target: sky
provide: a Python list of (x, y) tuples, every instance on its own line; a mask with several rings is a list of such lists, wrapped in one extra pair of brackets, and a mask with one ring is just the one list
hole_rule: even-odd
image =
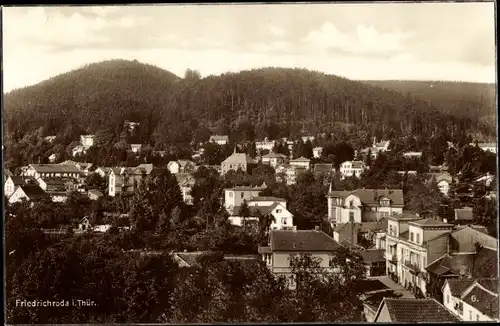
[(182, 77), (186, 69), (196, 69), (204, 76), (265, 67), (299, 67), (359, 80), (439, 80), (495, 83), (495, 43), (494, 2), (480, 3), (440, 3), (286, 4), (260, 5), (254, 4), (114, 6), (74, 7), (3, 7), (2, 12), (4, 92), (34, 84), (62, 73), (96, 62), (112, 59), (138, 60), (170, 71)]

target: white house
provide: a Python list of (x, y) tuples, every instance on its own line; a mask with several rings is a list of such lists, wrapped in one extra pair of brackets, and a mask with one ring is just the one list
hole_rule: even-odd
[(463, 321), (500, 321), (499, 316), (498, 281), (496, 278), (490, 279), (455, 278), (446, 280), (442, 288), (443, 296), (443, 305), (451, 312)]
[(377, 144), (376, 139), (374, 136), (373, 141), (373, 143), (371, 147), (364, 148), (362, 151), (363, 154), (366, 155), (371, 152), (371, 155), (372, 159), (376, 159), (379, 153), (381, 152), (385, 152), (389, 151), (390, 143), (390, 141), (383, 141), (378, 143)]
[(35, 179), (51, 177), (67, 177), (76, 179), (80, 177), (81, 173), (77, 166), (70, 164), (30, 164), (27, 169), (23, 172), (23, 176), (27, 176), (34, 177)]
[(433, 180), (437, 182), (437, 185), (440, 191), (444, 196), (448, 196), (450, 187), (453, 181), (453, 177), (447, 172), (444, 172), (440, 173), (430, 173), (431, 179), (428, 181)]
[(73, 157), (80, 154), (84, 154), (85, 152), (85, 147), (80, 145), (78, 145), (74, 147), (72, 151), (72, 155)]
[(47, 136), (44, 138), (47, 142), (52, 143), (53, 143), (56, 138), (57, 137), (53, 135), (51, 136)]
[(420, 158), (422, 156), (422, 152), (410, 151), (408, 152), (403, 153), (403, 157), (408, 158)]
[(361, 174), (367, 169), (366, 164), (362, 161), (344, 161), (340, 166), (341, 179), (344, 179), (349, 177), (353, 177), (360, 178)]
[(9, 176), (5, 182), (4, 187), (4, 195), (8, 198), (13, 194), (16, 189), (16, 187), (29, 184), (36, 184), (36, 182), (34, 178), (18, 176), (11, 175), (13, 176)]
[(490, 152), (493, 153), (497, 154), (496, 153), (497, 144), (495, 143), (478, 143), (478, 147), (482, 149), (481, 150)]
[(30, 201), (35, 201), (50, 197), (38, 185), (30, 184), (23, 185), (17, 186), (15, 190), (9, 198), (9, 203), (19, 202), (23, 200)]
[(211, 142), (215, 143), (219, 145), (224, 145), (228, 144), (229, 140), (227, 135), (213, 135), (209, 138), (209, 142)]
[(57, 155), (54, 153), (49, 156), (49, 160), (52, 164), (53, 163), (56, 161)]
[(300, 157), (290, 161), (290, 165), (293, 166), (306, 169), (307, 170), (311, 169), (310, 168), (310, 159), (308, 159), (304, 157)]
[(262, 163), (264, 164), (268, 164), (274, 168), (275, 168), (279, 165), (284, 163), (286, 161), (287, 157), (285, 155), (278, 153), (274, 153), (272, 152), (262, 156)]
[(179, 173), (175, 175), (175, 176), (180, 187), (184, 202), (189, 205), (193, 205), (193, 198), (191, 194), (192, 187), (193, 187), (195, 183), (195, 179), (194, 178), (191, 174), (185, 173)]
[(384, 217), (394, 216), (392, 215), (402, 214), (404, 204), (403, 191), (399, 189), (359, 189), (352, 191), (331, 191), (331, 186), (328, 196), (328, 218), (332, 226), (343, 223), (351, 222), (358, 223), (364, 222), (377, 221)]
[(228, 211), (233, 209), (234, 207), (241, 206), (244, 200), (248, 201), (254, 197), (258, 197), (261, 191), (262, 191), (268, 187), (264, 184), (259, 187), (241, 186), (237, 186), (232, 188), (228, 188), (224, 189), (225, 195), (224, 206)]
[(108, 175), (112, 168), (110, 167), (98, 167), (94, 172), (98, 174), (101, 178), (106, 178), (104, 177), (108, 176)]
[(316, 147), (314, 148), (313, 149), (313, 157), (316, 158), (320, 158), (323, 150), (323, 147)]
[(109, 196), (113, 197), (122, 193), (133, 193), (142, 182), (150, 175), (154, 168), (152, 164), (141, 164), (136, 167), (122, 167), (112, 168), (109, 174), (109, 179), (108, 188)]
[(301, 138), (302, 142), (305, 143), (308, 141), (312, 142), (316, 139), (315, 138), (314, 136), (304, 136), (302, 137)]
[(80, 142), (82, 146), (86, 149), (87, 149), (93, 146), (94, 144), (95, 135), (81, 135), (80, 138)]
[(196, 166), (195, 163), (189, 160), (178, 160), (176, 161), (170, 161), (167, 165), (168, 170), (173, 174), (184, 173), (190, 173), (194, 172)]
[(243, 218), (240, 214), (240, 206), (233, 207), (229, 221), (234, 225), (243, 225), (243, 220), (250, 221), (254, 221), (258, 222), (257, 212), (259, 212), (261, 216), (272, 216), (273, 218), (270, 226), (270, 230), (281, 230), (294, 229), (293, 216), (286, 208), (286, 201), (283, 199), (277, 199), (271, 204), (266, 200), (262, 200), (262, 198), (248, 200), (248, 205), (250, 213), (250, 216)]
[(267, 137), (262, 141), (260, 141), (256, 142), (256, 149), (259, 153), (259, 151), (268, 150), (270, 153), (273, 149), (275, 144), (274, 141), (269, 141)]
[(143, 144), (130, 144), (131, 150), (134, 153), (139, 153), (141, 151), (142, 145)]

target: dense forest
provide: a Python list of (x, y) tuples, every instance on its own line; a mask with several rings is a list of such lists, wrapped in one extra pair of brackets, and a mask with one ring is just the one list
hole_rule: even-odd
[[(457, 114), (456, 107), (467, 107), (472, 112), (490, 112), (492, 97), (476, 93), (473, 87), (461, 97), (454, 97), (454, 106), (450, 104), (451, 92), (444, 93), (442, 101), (433, 90), (429, 96), (421, 96), (422, 91), (417, 91), (418, 96), (339, 77), (301, 69), (266, 68), (203, 78), (195, 71), (188, 70), (183, 78), (156, 67), (134, 61), (113, 60), (94, 64), (51, 78), (36, 85), (12, 91), (4, 96), (4, 142), (7, 161), (17, 155), (11, 165), (25, 164), (36, 157), (48, 157), (49, 152), (69, 152), (80, 134), (92, 133), (98, 136), (96, 147), (111, 148), (132, 142), (139, 143), (158, 150), (169, 150), (173, 147), (186, 148), (190, 144), (206, 141), (211, 133), (228, 134), (233, 142), (251, 142), (257, 139), (285, 137), (296, 139), (301, 135), (334, 134), (357, 148), (371, 144), (373, 136), (379, 139), (396, 139), (409, 134), (424, 140), (439, 134), (454, 142), (467, 136), (479, 141), (492, 140), (495, 134), (494, 126), (485, 122), (479, 114)], [(141, 122), (133, 138), (123, 134), (125, 120)], [(52, 145), (43, 143), (42, 139), (50, 135), (58, 136)]]

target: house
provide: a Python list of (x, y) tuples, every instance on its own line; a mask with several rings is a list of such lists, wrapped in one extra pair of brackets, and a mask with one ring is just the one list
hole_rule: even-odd
[(329, 176), (333, 175), (334, 171), (334, 169), (333, 164), (318, 163), (313, 165), (313, 173), (316, 175), (325, 175)]
[(316, 229), (316, 230), (271, 230), (268, 245), (269, 246), (259, 247), (258, 251), (261, 255), (262, 259), (274, 274), (284, 276), (288, 281), (288, 286), (292, 289), (296, 288), (296, 279), (291, 270), (290, 261), (293, 256), (303, 254), (308, 254), (320, 260), (320, 266), (332, 272), (331, 261), (335, 252), (340, 246), (333, 239), (323, 232)]
[(323, 148), (324, 147), (317, 147), (313, 148), (313, 157), (316, 158), (320, 158), (322, 154)]
[(279, 165), (284, 164), (287, 158), (285, 155), (278, 153), (274, 153), (272, 152), (262, 156), (262, 163), (264, 164), (268, 164), (274, 168), (275, 168)]
[(245, 172), (250, 173), (253, 168), (257, 166), (257, 162), (246, 153), (237, 153), (235, 147), (234, 153), (221, 163), (221, 172), (223, 176), (230, 170), (236, 171), (240, 169)]
[(141, 151), (142, 145), (143, 144), (130, 144), (131, 151), (134, 153), (139, 153)]
[(108, 176), (112, 168), (110, 167), (99, 167), (93, 172), (96, 173), (102, 178), (104, 178)]
[(275, 172), (276, 170), (276, 175), (277, 181), (281, 182), (286, 181), (286, 185), (291, 185), (296, 183), (298, 176), (306, 172), (307, 170), (306, 168), (297, 166), (289, 165), (282, 165), (277, 167), (276, 166)]
[(35, 177), (35, 179), (55, 177), (64, 177), (78, 179), (80, 176), (80, 171), (75, 165), (67, 164), (30, 164), (27, 169), (23, 172), (23, 176)]
[(470, 224), (473, 222), (474, 218), (473, 213), (473, 209), (470, 207), (462, 207), (464, 208), (454, 209), (455, 214), (455, 218), (454, 223), (457, 224)]
[(96, 189), (90, 189), (88, 192), (88, 197), (92, 200), (98, 200), (98, 199), (103, 197), (105, 195), (102, 192)]
[(78, 189), (78, 185), (74, 179), (70, 178), (52, 177), (42, 178), (37, 179), (38, 184), (44, 191), (49, 192), (59, 192), (74, 191)]
[(94, 144), (95, 135), (81, 135), (80, 138), (80, 142), (82, 146), (83, 146), (85, 150), (93, 146)]
[(308, 170), (310, 169), (310, 159), (304, 157), (300, 157), (290, 161), (290, 165)]
[(481, 150), (489, 152), (496, 154), (497, 150), (496, 151), (497, 145), (496, 143), (478, 143), (478, 146)]
[(440, 191), (444, 196), (448, 196), (450, 187), (453, 181), (453, 177), (447, 172), (441, 172), (439, 173), (428, 173), (428, 182), (435, 181)]
[(57, 157), (58, 156), (54, 153), (50, 155), (48, 159), (49, 159), (50, 163), (54, 163), (56, 161)]
[(266, 150), (270, 152), (273, 150), (275, 144), (274, 141), (269, 141), (267, 137), (262, 141), (259, 141), (255, 143), (257, 152), (261, 152)]
[(12, 195), (18, 186), (29, 184), (36, 184), (36, 183), (35, 179), (30, 177), (16, 176), (12, 175), (7, 178), (4, 185), (4, 195), (8, 198)]
[(341, 176), (342, 180), (349, 177), (353, 177), (360, 178), (361, 174), (366, 170), (366, 164), (362, 161), (346, 161), (341, 164), (339, 169)]
[(72, 156), (74, 157), (78, 155), (84, 154), (86, 152), (85, 147), (81, 145), (78, 145), (74, 147), (72, 151)]
[(192, 173), (195, 171), (195, 167), (196, 167), (195, 163), (189, 160), (178, 160), (176, 161), (170, 161), (167, 165), (168, 170), (173, 174), (183, 173), (182, 174), (188, 173)]
[(135, 122), (127, 120), (124, 122), (124, 126), (128, 131), (132, 131), (135, 130), (138, 126), (139, 128), (140, 123), (139, 122)]
[(189, 205), (193, 205), (193, 198), (191, 195), (191, 190), (195, 183), (195, 179), (194, 178), (191, 174), (187, 173), (179, 173), (175, 175), (175, 176), (181, 190), (184, 202)]
[(386, 272), (386, 262), (384, 254), (386, 249), (370, 249), (368, 250), (363, 250), (359, 252), (359, 253), (363, 259), (367, 271), (366, 276), (367, 277), (383, 276)]
[(92, 164), (92, 163), (79, 162), (74, 165), (85, 175), (87, 175), (92, 171), (90, 171), (93, 165)]
[(259, 222), (259, 212), (261, 217), (268, 216), (272, 216), (273, 218), (269, 228), (271, 230), (279, 230), (294, 229), (293, 214), (287, 210), (287, 204), (285, 199), (273, 197), (254, 197), (247, 201), (250, 213), (250, 216), (243, 218), (240, 214), (240, 210), (241, 206), (235, 206), (230, 211), (231, 216), (229, 218), (230, 224), (241, 226), (248, 221), (252, 221)]
[(57, 136), (53, 136), (54, 135), (50, 136), (47, 136), (43, 139), (46, 141), (50, 143), (53, 143), (55, 141), (56, 137)]
[(403, 157), (411, 159), (412, 158), (417, 158), (417, 159), (421, 158), (422, 154), (422, 152), (408, 151), (403, 153)]
[(108, 186), (109, 196), (113, 197), (122, 193), (133, 193), (142, 182), (150, 175), (153, 170), (153, 164), (141, 164), (136, 167), (124, 167), (112, 168), (109, 175), (109, 182)]
[(9, 203), (19, 202), (23, 200), (29, 201), (33, 201), (33, 202), (49, 198), (49, 195), (41, 189), (38, 185), (32, 184), (26, 184), (24, 185), (17, 186), (15, 190), (9, 198)]
[(232, 188), (225, 188), (224, 191), (225, 195), (224, 202), (224, 206), (226, 210), (231, 211), (235, 207), (241, 206), (244, 200), (248, 201), (255, 197), (258, 197), (261, 191), (265, 190), (268, 186), (264, 184), (260, 187), (242, 186), (236, 186)]
[(387, 230), (388, 221), (385, 217), (378, 221), (372, 222), (366, 222), (356, 223), (350, 222), (338, 224), (335, 227), (333, 231), (333, 237), (336, 242), (341, 243), (344, 241), (348, 241), (354, 245), (359, 245), (363, 248), (374, 249), (386, 249), (383, 239)]
[(331, 191), (331, 186), (328, 195), (328, 218), (333, 227), (338, 224), (350, 222), (360, 223), (380, 220), (381, 218), (403, 213), (404, 200), (403, 195), (403, 191), (399, 189), (359, 189), (352, 191)]
[(443, 296), (443, 305), (451, 312), (463, 321), (500, 321), (499, 316), (498, 282), (498, 278), (476, 279), (458, 278), (460, 279), (450, 279), (446, 280), (442, 288)]
[(380, 152), (385, 152), (389, 151), (390, 143), (390, 141), (384, 141), (377, 143), (376, 141), (376, 137), (374, 137), (373, 140), (372, 146), (370, 147), (365, 148), (361, 151), (363, 155), (367, 156), (370, 152), (372, 159), (376, 159), (378, 156)]
[(229, 143), (229, 139), (227, 135), (213, 135), (209, 137), (209, 142), (215, 143), (219, 145), (225, 145)]
[(450, 312), (441, 304), (437, 300), (433, 299), (387, 298), (384, 298), (380, 305), (374, 318), (374, 322), (379, 323), (444, 323), (446, 322), (453, 323), (460, 322), (458, 318)]

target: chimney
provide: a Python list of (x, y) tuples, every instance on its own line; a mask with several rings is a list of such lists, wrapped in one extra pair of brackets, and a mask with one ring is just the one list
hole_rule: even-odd
[(187, 251), (187, 249), (184, 249), (183, 252), (186, 253)]

